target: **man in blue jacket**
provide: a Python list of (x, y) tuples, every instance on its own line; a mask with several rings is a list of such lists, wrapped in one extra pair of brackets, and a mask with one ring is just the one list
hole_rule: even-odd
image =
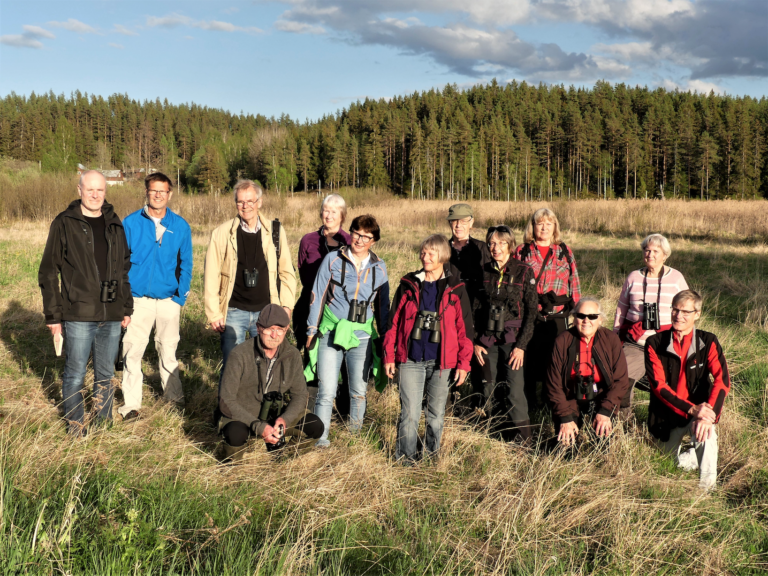
[(156, 172), (146, 177), (146, 206), (123, 220), (132, 265), (129, 276), (134, 303), (132, 322), (125, 334), (123, 342), (124, 365), (122, 387), (125, 403), (118, 411), (126, 421), (140, 417), (143, 379), (141, 361), (148, 343), (151, 330), (155, 327), (155, 344), (159, 359), (159, 365), (164, 399), (180, 407), (185, 403), (176, 354), (179, 337), (180, 312), (189, 292), (192, 274), (193, 260), (191, 229), (186, 221), (167, 207), (172, 195), (172, 182), (166, 175)]

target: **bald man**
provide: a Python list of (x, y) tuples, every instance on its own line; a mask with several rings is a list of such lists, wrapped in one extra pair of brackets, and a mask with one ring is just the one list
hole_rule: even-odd
[(93, 408), (97, 420), (111, 420), (114, 389), (112, 381), (121, 332), (129, 323), (134, 308), (129, 282), (130, 256), (122, 224), (109, 203), (105, 202), (106, 180), (97, 170), (82, 173), (78, 186), (79, 199), (72, 202), (52, 223), (38, 274), (38, 280), (41, 290), (46, 324), (54, 337), (63, 336), (66, 359), (62, 385), (63, 406), (69, 433), (76, 437), (85, 436), (87, 423), (84, 412), (83, 385), (87, 364), (92, 350), (94, 367)]

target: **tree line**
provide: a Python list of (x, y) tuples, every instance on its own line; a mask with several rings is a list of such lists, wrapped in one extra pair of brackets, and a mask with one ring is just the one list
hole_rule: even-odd
[(385, 100), (366, 100), (315, 121), (229, 112), (192, 104), (171, 105), (167, 100), (137, 102), (126, 95), (98, 96), (75, 92), (68, 97), (54, 94), (8, 95), (0, 101), (0, 155), (38, 162), (45, 171), (73, 171), (78, 163), (95, 168), (132, 170), (156, 168), (178, 176), (182, 185), (201, 192), (227, 190), (239, 177), (251, 177), (278, 194), (346, 187), (382, 187), (410, 197), (520, 200), (595, 197), (654, 197), (714, 199), (768, 197), (768, 163), (765, 159), (768, 134), (768, 100), (759, 98), (671, 91), (598, 82), (592, 89), (511, 82), (503, 86), (496, 82), (460, 91), (455, 85)]

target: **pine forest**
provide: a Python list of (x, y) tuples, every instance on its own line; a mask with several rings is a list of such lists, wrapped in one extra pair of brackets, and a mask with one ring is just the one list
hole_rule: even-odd
[(91, 168), (119, 168), (128, 173), (155, 168), (177, 177), (187, 190), (203, 193), (228, 190), (240, 177), (251, 177), (278, 194), (355, 187), (381, 187), (407, 197), (521, 200), (594, 197), (732, 199), (768, 197), (768, 100), (749, 97), (669, 91), (598, 82), (592, 89), (519, 83), (492, 83), (460, 91), (455, 85), (405, 96), (359, 102), (316, 121), (235, 113), (191, 104), (174, 105), (159, 100), (139, 102), (126, 95), (49, 94), (22, 96), (13, 93), (0, 101), (0, 156), (36, 162), (43, 171), (74, 171), (79, 163)]

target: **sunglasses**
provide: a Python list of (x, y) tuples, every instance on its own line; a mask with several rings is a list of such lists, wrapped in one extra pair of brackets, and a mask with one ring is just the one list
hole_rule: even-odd
[(575, 318), (582, 320), (588, 319), (592, 321), (599, 319), (600, 315), (596, 313), (594, 314), (587, 314), (581, 313), (579, 312), (574, 314)]
[(487, 232), (489, 235), (494, 233), (498, 231), (503, 233), (512, 234), (511, 230), (508, 226), (504, 225), (499, 225), (497, 226), (489, 227)]

